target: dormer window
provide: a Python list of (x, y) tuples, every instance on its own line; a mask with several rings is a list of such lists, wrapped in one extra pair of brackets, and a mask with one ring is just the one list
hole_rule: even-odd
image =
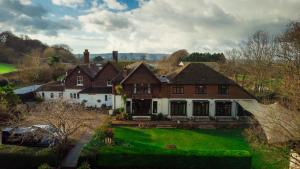
[(112, 86), (112, 83), (109, 79), (107, 82), (107, 86)]
[(77, 86), (83, 86), (83, 76), (77, 76)]

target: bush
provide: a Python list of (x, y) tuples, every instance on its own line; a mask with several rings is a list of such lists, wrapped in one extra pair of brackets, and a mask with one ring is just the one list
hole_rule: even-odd
[(81, 164), (77, 169), (91, 169), (91, 168), (90, 164), (86, 161), (82, 163)]
[(167, 116), (162, 114), (163, 113), (158, 113), (160, 114), (152, 114), (151, 116), (151, 120), (156, 121), (169, 120)]
[(37, 168), (40, 169), (51, 169), (53, 168), (46, 163), (45, 163), (41, 165)]
[(117, 108), (119, 109), (114, 109), (113, 112), (114, 117), (115, 116), (124, 112), (124, 108)]
[(116, 119), (119, 120), (132, 120), (132, 115), (124, 112), (121, 113), (116, 115)]

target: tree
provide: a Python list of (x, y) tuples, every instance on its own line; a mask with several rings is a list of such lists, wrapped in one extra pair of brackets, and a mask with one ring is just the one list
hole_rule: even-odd
[(41, 124), (45, 124), (50, 125), (58, 130), (56, 138), (58, 140), (58, 144), (59, 148), (64, 149), (69, 145), (71, 137), (76, 137), (77, 134), (83, 134), (88, 128), (92, 128), (96, 127), (100, 119), (100, 115), (95, 112), (90, 112), (85, 109), (82, 105), (69, 103), (60, 100), (52, 102), (44, 102), (39, 105), (33, 110), (30, 113), (26, 121), (29, 123)]
[(281, 88), (281, 94), (286, 106), (293, 110), (300, 111), (300, 22), (294, 22), (289, 24), (287, 30), (283, 34), (278, 36), (277, 41), (279, 48), (277, 53), (276, 53), (280, 61), (282, 69), (283, 74), (283, 78)]
[(103, 62), (104, 60), (105, 59), (101, 56), (97, 56), (92, 60), (95, 62)]
[(262, 31), (258, 31), (251, 36), (246, 43), (242, 45), (241, 49), (242, 55), (245, 59), (245, 67), (248, 71), (249, 77), (254, 77), (250, 80), (254, 83), (254, 87), (253, 91), (255, 94), (260, 96), (264, 94), (267, 88), (266, 84), (264, 83), (265, 81), (270, 79), (275, 56), (276, 47), (273, 40), (268, 33)]

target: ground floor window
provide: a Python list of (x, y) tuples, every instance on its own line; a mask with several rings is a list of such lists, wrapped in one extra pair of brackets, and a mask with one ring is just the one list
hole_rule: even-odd
[(63, 97), (63, 93), (59, 93), (59, 98), (62, 98)]
[(153, 101), (153, 105), (152, 106), (153, 112), (154, 114), (157, 113), (157, 101)]
[(54, 94), (52, 93), (50, 93), (50, 98), (54, 98)]
[(130, 101), (126, 101), (126, 113), (131, 113), (131, 102)]
[(216, 116), (231, 116), (231, 112), (232, 102), (228, 101), (217, 101), (216, 104)]
[(207, 101), (194, 101), (193, 104), (193, 116), (208, 116), (209, 114), (209, 102)]
[(45, 93), (43, 91), (42, 93), (42, 98), (46, 97), (45, 96)]
[(239, 105), (241, 104), (237, 104), (237, 116), (251, 116), (251, 113), (243, 108), (243, 107)]
[(170, 105), (171, 109), (171, 115), (176, 116), (186, 116), (186, 112), (187, 102), (185, 101), (171, 101), (171, 107)]

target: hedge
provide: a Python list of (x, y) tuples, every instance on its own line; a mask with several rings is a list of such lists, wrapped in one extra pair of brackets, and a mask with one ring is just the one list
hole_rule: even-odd
[(90, 163), (93, 168), (121, 169), (209, 169), (220, 169), (224, 168), (237, 169), (251, 169), (251, 156), (226, 156), (222, 157), (218, 156), (202, 156), (192, 155), (186, 156), (182, 155), (162, 154), (163, 155), (155, 154), (122, 154), (112, 153), (96, 154), (92, 152), (84, 152), (79, 159), (79, 163), (86, 161)]
[(6, 152), (0, 151), (0, 168), (11, 169), (24, 169), (22, 168), (31, 169), (37, 169), (41, 164), (46, 163), (50, 165), (51, 166), (57, 166), (58, 162), (57, 154), (52, 150), (47, 148), (34, 152), (35, 153), (29, 151), (29, 153), (23, 152)]

